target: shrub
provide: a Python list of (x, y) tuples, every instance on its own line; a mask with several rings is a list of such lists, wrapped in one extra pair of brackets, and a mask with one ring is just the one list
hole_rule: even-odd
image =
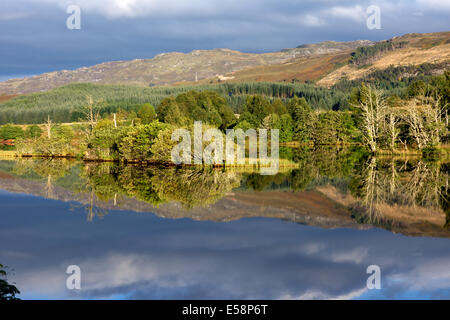
[(21, 138), (24, 136), (24, 132), (21, 127), (10, 125), (12, 124), (7, 124), (5, 125), (0, 127), (0, 139), (5, 140)]

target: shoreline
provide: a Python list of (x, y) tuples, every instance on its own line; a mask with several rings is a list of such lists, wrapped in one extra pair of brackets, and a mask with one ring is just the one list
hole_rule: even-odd
[[(21, 159), (58, 159), (75, 160), (86, 163), (122, 163), (126, 165), (158, 166), (172, 168), (236, 168), (259, 169), (269, 169), (273, 167), (269, 164), (265, 165), (257, 164), (216, 164), (212, 165), (204, 164), (200, 165), (196, 164), (189, 164), (177, 165), (171, 162), (166, 162), (150, 160), (124, 160), (102, 159), (96, 159), (80, 158), (69, 155), (56, 155), (52, 156), (46, 155), (20, 154), (14, 151), (4, 151), (0, 150), (0, 160)], [(299, 168), (299, 164), (285, 159), (280, 159), (280, 162), (277, 168), (282, 169), (294, 169)]]
[[(204, 167), (227, 168), (270, 168), (271, 164), (264, 165), (258, 164), (220, 164), (208, 165), (204, 164), (200, 165), (196, 164), (189, 164), (177, 165), (171, 162), (165, 162), (157, 160), (132, 160), (110, 159), (100, 159), (80, 157), (72, 155), (53, 155), (31, 154), (22, 154), (14, 150), (0, 150), (0, 159), (34, 158), (35, 159), (60, 159), (77, 160), (89, 163), (117, 163), (160, 166), (171, 167)], [(423, 152), (417, 149), (396, 149), (394, 150), (381, 150), (371, 155), (375, 157), (386, 158), (426, 158), (423, 153)], [(446, 144), (437, 150), (438, 158), (441, 160), (450, 158), (450, 146)], [(298, 168), (299, 164), (287, 159), (279, 158), (279, 168)], [(285, 147), (298, 148), (299, 146), (298, 142), (293, 142), (291, 143), (286, 143)]]

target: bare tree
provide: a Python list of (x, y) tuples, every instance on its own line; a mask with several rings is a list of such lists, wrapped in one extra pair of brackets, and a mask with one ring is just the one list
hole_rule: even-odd
[(399, 134), (400, 134), (400, 130), (398, 129), (398, 125), (401, 121), (401, 117), (400, 117), (397, 109), (393, 107), (388, 108), (388, 113), (386, 117), (386, 122), (385, 127), (386, 133), (388, 140), (389, 146), (392, 151), (394, 151), (397, 139)]
[(376, 152), (378, 149), (378, 141), (380, 133), (380, 128), (383, 122), (383, 119), (387, 112), (387, 104), (382, 91), (371, 87), (372, 86), (363, 86), (361, 89), (361, 98), (358, 104), (354, 105), (354, 107), (359, 108), (362, 112), (364, 131), (364, 139), (372, 152)]
[(443, 116), (443, 109), (440, 103), (440, 97), (426, 96), (423, 95), (406, 102), (405, 106), (403, 108), (403, 118), (410, 128), (410, 134), (415, 141), (419, 149), (422, 149), (430, 145), (435, 145), (439, 144), (445, 127)]
[(84, 111), (85, 117), (89, 125), (91, 130), (94, 128), (100, 117), (97, 109), (99, 104), (103, 103), (102, 99), (96, 103), (95, 104), (91, 96), (87, 96), (87, 104)]
[(51, 120), (49, 114), (48, 117), (46, 124), (45, 122), (45, 127), (47, 132), (47, 136), (50, 140), (51, 136), (51, 130), (53, 126), (53, 124)]
[(87, 104), (84, 108), (84, 117), (87, 123), (88, 123), (88, 127), (84, 132), (87, 138), (89, 139), (93, 130), (95, 126), (99, 120), (100, 116), (98, 111), (99, 105), (103, 103), (103, 100), (100, 100), (96, 102), (95, 103), (91, 96), (86, 96), (87, 100)]

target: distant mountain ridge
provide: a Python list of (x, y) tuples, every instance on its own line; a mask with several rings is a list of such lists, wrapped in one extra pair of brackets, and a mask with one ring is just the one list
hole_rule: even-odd
[[(151, 59), (137, 59), (129, 61), (118, 61), (106, 62), (89, 67), (84, 67), (74, 70), (64, 70), (47, 73), (23, 79), (13, 79), (0, 83), (0, 101), (7, 100), (7, 96), (46, 91), (73, 83), (85, 83), (135, 85), (139, 86), (188, 85), (207, 84), (221, 82), (314, 82), (319, 85), (330, 87), (344, 79), (351, 80), (366, 78), (378, 70), (384, 70), (390, 67), (407, 66), (418, 66), (424, 64), (430, 64), (437, 67), (447, 65), (450, 60), (450, 31), (424, 34), (413, 33), (378, 42), (363, 40), (344, 42), (326, 41), (314, 44), (302, 44), (295, 48), (286, 49), (276, 52), (258, 54), (241, 52), (228, 49), (197, 50), (187, 53), (173, 52), (160, 54)], [(356, 52), (374, 54), (365, 59), (370, 62), (366, 65), (352, 64), (352, 55)], [(384, 48), (392, 43), (392, 50), (377, 50), (377, 48)], [(445, 70), (435, 70), (441, 73)]]
[(79, 83), (88, 82), (106, 84), (127, 84), (148, 86), (153, 85), (166, 85), (183, 82), (192, 82), (217, 77), (228, 78), (224, 75), (253, 67), (274, 65), (284, 63), (301, 58), (326, 54), (332, 54), (355, 49), (361, 46), (368, 46), (374, 43), (367, 40), (349, 42), (340, 42), (326, 41), (321, 43), (304, 45), (297, 48), (285, 49), (278, 52), (257, 54), (251, 53), (245, 53), (228, 49), (197, 50), (187, 53), (173, 52), (160, 54), (151, 59), (137, 59), (129, 61), (115, 61), (102, 63), (91, 67), (84, 67), (74, 70), (64, 70), (47, 73), (23, 79), (13, 79), (0, 83), (0, 94), (9, 95), (45, 91), (71, 83)]

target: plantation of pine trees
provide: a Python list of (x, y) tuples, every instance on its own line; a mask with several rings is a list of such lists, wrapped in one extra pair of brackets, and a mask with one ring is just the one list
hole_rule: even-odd
[(35, 124), (44, 123), (49, 116), (56, 123), (76, 122), (84, 118), (83, 109), (87, 102), (87, 96), (98, 102), (100, 115), (102, 116), (116, 112), (120, 109), (130, 112), (137, 111), (142, 104), (147, 103), (158, 106), (162, 100), (168, 97), (174, 97), (182, 93), (194, 90), (199, 91), (212, 91), (218, 93), (227, 100), (227, 104), (232, 108), (235, 113), (241, 113), (248, 95), (261, 95), (269, 99), (281, 98), (284, 102), (294, 97), (304, 97), (314, 110), (328, 110), (345, 108), (348, 95), (338, 90), (331, 90), (310, 84), (290, 83), (226, 83), (222, 84), (195, 86), (154, 87), (145, 87), (113, 85), (77, 84), (68, 85), (46, 92), (36, 93), (20, 96), (0, 104), (0, 124), (12, 123), (19, 124)]

